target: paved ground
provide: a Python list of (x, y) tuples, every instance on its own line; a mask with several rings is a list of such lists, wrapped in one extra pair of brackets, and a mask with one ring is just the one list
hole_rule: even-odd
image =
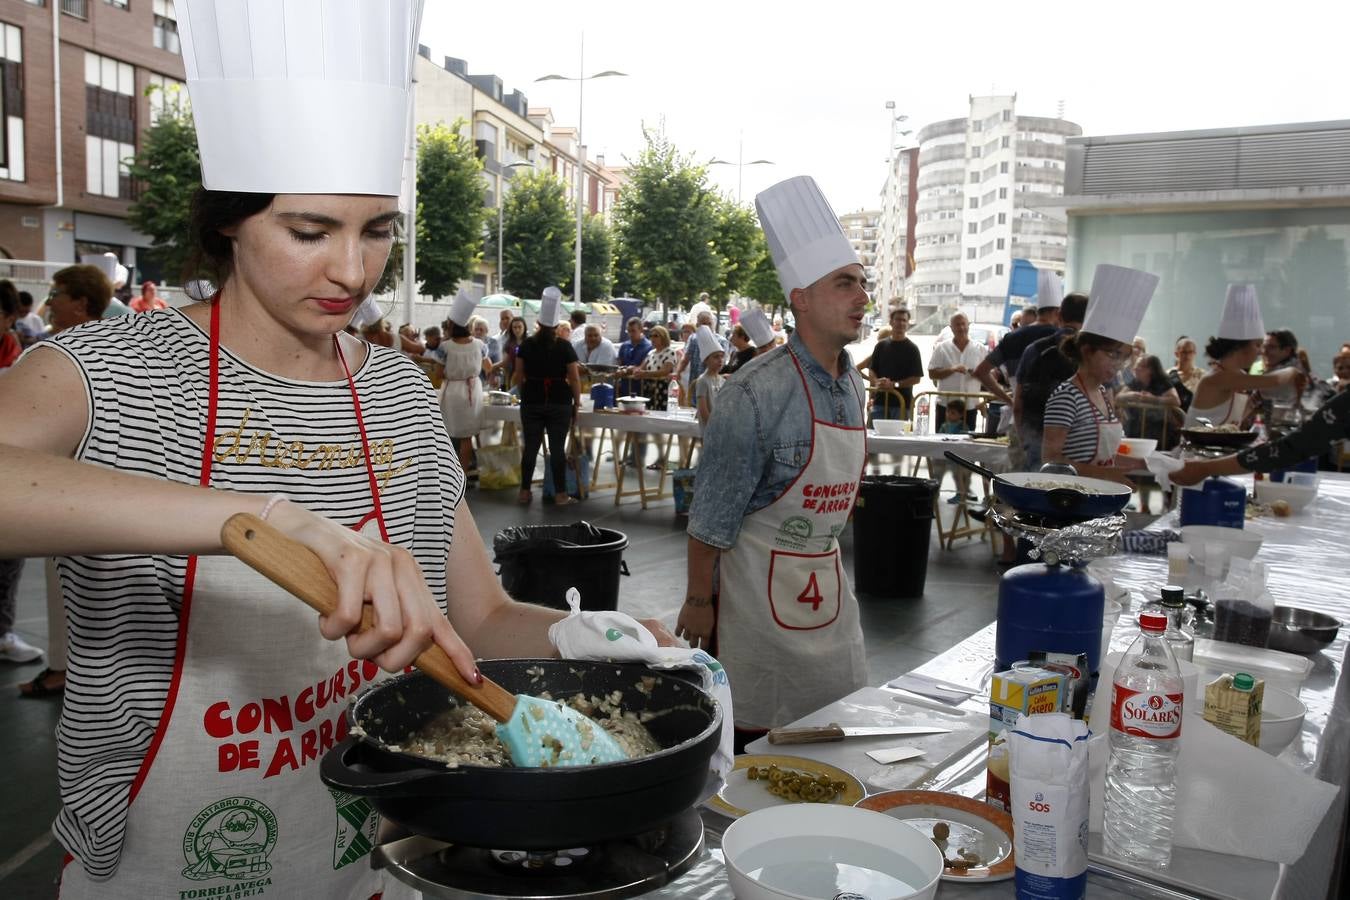
[[(0, 826), (0, 897), (43, 898), (55, 896), (54, 881), (63, 854), (48, 830), (58, 806), (54, 757), (54, 730), (59, 714), (58, 701), (18, 700), (16, 684), (37, 674), (42, 664), (19, 666), (0, 663), (0, 747), (9, 761)], [(995, 610), (997, 573), (988, 544), (973, 541), (952, 551), (939, 551), (934, 540), (930, 545), (926, 592), (919, 600), (899, 600), (859, 597), (873, 684), (916, 667), (993, 620)], [(630, 541), (625, 557), (632, 574), (622, 582), (620, 608), (635, 615), (659, 617), (672, 626), (683, 599), (686, 554), (683, 523), (675, 518), (669, 499), (644, 511), (633, 500), (616, 509), (610, 494), (600, 494), (579, 506), (555, 511), (538, 503), (524, 511), (512, 503), (514, 491), (475, 494), (470, 501), (486, 543), (500, 528), (521, 523), (564, 523), (582, 519), (626, 533)], [(46, 647), (47, 627), (40, 563), (30, 560), (21, 580), (18, 629), (33, 643)], [(847, 568), (852, 573), (852, 530), (843, 534), (843, 551)]]

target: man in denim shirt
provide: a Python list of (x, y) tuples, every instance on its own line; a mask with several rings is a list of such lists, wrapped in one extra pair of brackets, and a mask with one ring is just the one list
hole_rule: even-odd
[(688, 531), (688, 587), (676, 630), (694, 646), (709, 647), (716, 626), (717, 651), (730, 679), (739, 743), (844, 696), (867, 681), (857, 605), (840, 564), (837, 536), (846, 525), (865, 459), (864, 384), (844, 348), (857, 337), (867, 298), (863, 271), (822, 194), (810, 178), (795, 178), (776, 185), (756, 199), (762, 224), (797, 325), (787, 344), (757, 357), (728, 379), (705, 433)]

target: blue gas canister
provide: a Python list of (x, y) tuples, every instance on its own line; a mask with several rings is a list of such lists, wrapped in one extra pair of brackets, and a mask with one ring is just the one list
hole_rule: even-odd
[(1205, 480), (1201, 486), (1183, 489), (1180, 507), (1180, 522), (1181, 526), (1194, 525), (1207, 525), (1242, 529), (1245, 522), (1247, 491), (1244, 486), (1228, 479), (1213, 477)]
[(615, 390), (612, 385), (604, 383), (597, 383), (592, 386), (590, 394), (595, 409), (608, 409), (615, 407)]
[(1008, 571), (1001, 580), (996, 624), (995, 671), (1003, 671), (1037, 651), (1087, 655), (1090, 673), (1095, 677), (1100, 665), (1101, 638), (1105, 601), (1103, 584), (1082, 568), (1037, 564), (1020, 565)]

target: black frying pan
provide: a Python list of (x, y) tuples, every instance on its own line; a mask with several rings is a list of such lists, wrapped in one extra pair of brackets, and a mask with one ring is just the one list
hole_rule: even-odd
[(333, 789), (370, 798), (380, 814), (413, 832), (441, 840), (473, 846), (530, 850), (572, 847), (643, 833), (664, 823), (702, 799), (711, 757), (720, 740), (722, 711), (714, 699), (680, 673), (653, 671), (641, 665), (546, 659), (481, 660), (481, 672), (513, 692), (548, 693), (560, 700), (579, 692), (600, 696), (619, 690), (622, 709), (656, 714), (645, 724), (664, 749), (645, 758), (604, 765), (537, 769), (464, 766), (455, 768), (394, 749), (409, 733), (458, 700), (443, 687), (417, 671), (383, 682), (358, 696), (348, 712), (349, 725), (359, 725), (366, 736), (347, 738), (324, 756), (319, 775)]
[[(997, 474), (977, 463), (948, 450), (944, 455), (950, 460), (986, 478), (992, 479), (996, 497), (1019, 512), (1055, 518), (1074, 518), (1085, 520), (1114, 514), (1124, 509), (1133, 491), (1130, 487), (1116, 482), (1079, 476), (1044, 473), (1017, 473)], [(1045, 484), (1056, 485), (1052, 487), (1039, 486)]]

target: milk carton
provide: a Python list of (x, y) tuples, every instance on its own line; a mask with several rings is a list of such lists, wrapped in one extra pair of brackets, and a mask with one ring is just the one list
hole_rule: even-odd
[(1050, 670), (1019, 661), (1011, 669), (992, 675), (990, 705), (989, 753), (986, 802), (1005, 811), (1010, 810), (1009, 764), (1006, 731), (1015, 727), (1021, 717), (1034, 714), (1060, 712), (1068, 696), (1070, 677), (1063, 672)]

